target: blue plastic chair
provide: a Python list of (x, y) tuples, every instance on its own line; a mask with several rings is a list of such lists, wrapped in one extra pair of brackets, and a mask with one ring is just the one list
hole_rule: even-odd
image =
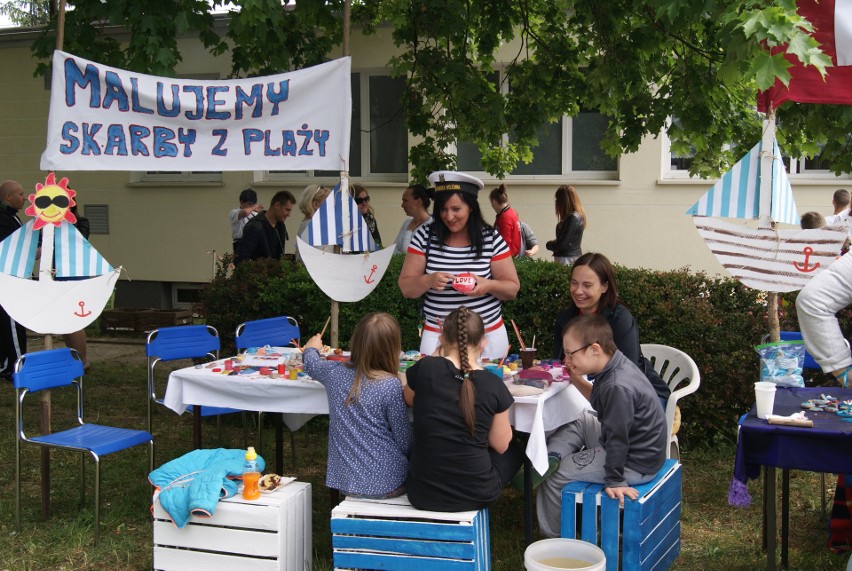
[(237, 351), (251, 347), (260, 347), (266, 345), (284, 347), (291, 346), (294, 339), (300, 344), (300, 331), (298, 322), (294, 318), (287, 316), (276, 317), (244, 322), (237, 327), (235, 337), (235, 343)]
[[(84, 365), (75, 349), (61, 348), (22, 355), (16, 362), (13, 383), (16, 393), (16, 526), (20, 531), (21, 507), (21, 443), (29, 443), (44, 447), (65, 449), (80, 452), (81, 500), (85, 495), (85, 457), (88, 453), (95, 462), (95, 544), (99, 542), (100, 504), (100, 458), (109, 454), (148, 442), (149, 472), (153, 469), (153, 438), (150, 432), (86, 423), (83, 419), (83, 382)], [(29, 394), (73, 385), (77, 391), (77, 425), (61, 431), (33, 436), (27, 436), (23, 417), (25, 397)]]
[[(238, 352), (251, 347), (260, 347), (268, 345), (279, 347), (285, 347), (293, 345), (293, 339), (300, 345), (300, 328), (297, 320), (288, 316), (274, 317), (244, 322), (237, 326), (235, 333), (235, 345)], [(258, 411), (258, 447), (262, 449), (263, 438), (262, 423), (262, 412)], [(295, 467), (295, 442), (291, 433), (291, 453)]]
[[(214, 327), (207, 325), (187, 325), (183, 326), (165, 327), (151, 331), (147, 337), (146, 352), (148, 363), (148, 395), (147, 418), (148, 431), (152, 432), (152, 403), (164, 404), (162, 398), (157, 397), (155, 383), (155, 368), (158, 363), (182, 359), (206, 359), (215, 360), (219, 357), (220, 341), (218, 332)], [(229, 408), (202, 406), (200, 416), (205, 417), (242, 412), (236, 409)], [(193, 407), (189, 406), (188, 410), (193, 411)]]

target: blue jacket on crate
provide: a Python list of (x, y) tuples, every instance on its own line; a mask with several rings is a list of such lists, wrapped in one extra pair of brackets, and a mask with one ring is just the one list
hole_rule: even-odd
[[(190, 516), (209, 517), (213, 515), (219, 499), (234, 496), (238, 489), (238, 481), (243, 475), (246, 450), (220, 448), (195, 450), (164, 464), (149, 474), (149, 480), (159, 491), (158, 501), (178, 528), (183, 528), (188, 523)], [(265, 461), (258, 455), (257, 460), (258, 471), (262, 472), (265, 468)]]

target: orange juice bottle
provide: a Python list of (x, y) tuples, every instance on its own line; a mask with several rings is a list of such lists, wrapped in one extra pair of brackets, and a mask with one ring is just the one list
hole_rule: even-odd
[(248, 447), (245, 456), (245, 461), (243, 477), (243, 482), (244, 486), (242, 494), (243, 498), (247, 500), (254, 500), (260, 498), (260, 492), (258, 484), (260, 477), (260, 473), (257, 468), (257, 454), (254, 447)]

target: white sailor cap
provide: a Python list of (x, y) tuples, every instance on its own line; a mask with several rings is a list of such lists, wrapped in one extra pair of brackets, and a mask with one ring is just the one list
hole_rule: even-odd
[(479, 179), (466, 173), (454, 171), (441, 170), (431, 173), (428, 178), (430, 182), (434, 187), (436, 194), (443, 191), (458, 192), (463, 192), (475, 196), (484, 188), (483, 182)]

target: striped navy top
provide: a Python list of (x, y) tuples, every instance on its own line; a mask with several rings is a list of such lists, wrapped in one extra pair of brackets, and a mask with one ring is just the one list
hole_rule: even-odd
[[(431, 235), (431, 244), (426, 262), (426, 273), (446, 272), (455, 275), (466, 272), (486, 278), (492, 278), (491, 262), (511, 257), (509, 248), (497, 230), (493, 228), (485, 228), (484, 233), (484, 243), (481, 257), (476, 257), (475, 251), (471, 246), (459, 247), (452, 247), (439, 243), (435, 234)], [(501, 318), (502, 302), (491, 294), (473, 297), (458, 292), (449, 285), (444, 290), (438, 291), (430, 288), (423, 296), (423, 312), (428, 321), (433, 324), (443, 320), (450, 312), (464, 305), (481, 315), (486, 328), (497, 323)], [(427, 222), (420, 226), (413, 235), (407, 251), (417, 255), (426, 255), (426, 241), (433, 223)]]

